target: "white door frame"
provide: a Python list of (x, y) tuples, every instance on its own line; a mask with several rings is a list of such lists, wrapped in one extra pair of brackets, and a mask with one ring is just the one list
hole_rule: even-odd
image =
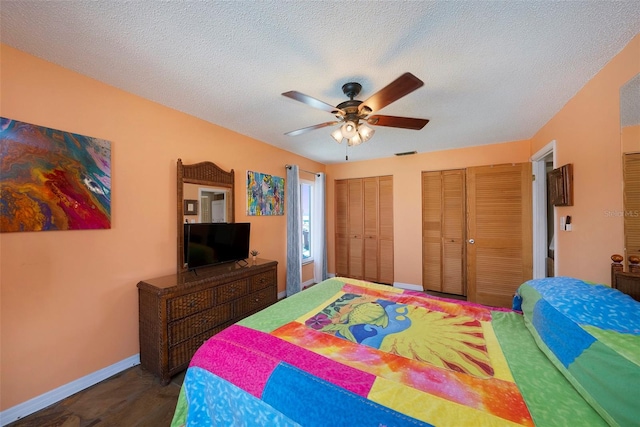
[[(553, 154), (553, 167), (556, 168), (556, 141), (552, 140), (538, 151), (531, 157), (532, 167), (532, 171), (535, 178), (532, 184), (533, 230), (533, 279), (546, 277), (547, 239), (547, 204), (545, 159), (549, 154)], [(557, 249), (557, 220), (554, 211), (554, 248), (555, 260), (554, 275), (557, 268), (559, 259)]]

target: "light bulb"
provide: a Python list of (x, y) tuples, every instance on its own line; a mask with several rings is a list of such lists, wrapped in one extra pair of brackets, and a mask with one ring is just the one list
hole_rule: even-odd
[(348, 139), (353, 137), (353, 136), (357, 134), (357, 130), (356, 125), (353, 121), (346, 121), (341, 128), (342, 133), (343, 137)]

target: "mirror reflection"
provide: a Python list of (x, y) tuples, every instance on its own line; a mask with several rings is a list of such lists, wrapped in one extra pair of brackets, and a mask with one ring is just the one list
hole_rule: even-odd
[(621, 88), (620, 95), (621, 138), (622, 153), (633, 152), (640, 152), (640, 73), (630, 80)]
[(220, 188), (189, 183), (185, 183), (183, 187), (183, 199), (197, 201), (194, 205), (194, 212), (188, 212), (185, 208), (183, 222), (196, 223), (206, 223), (215, 222), (217, 223), (228, 222), (229, 216), (227, 206), (227, 201), (229, 198), (229, 189)]
[(623, 162), (623, 209), (620, 214), (624, 219), (624, 265), (628, 265), (631, 256), (640, 256), (640, 198), (636, 195), (640, 194), (640, 73), (622, 86), (620, 93), (621, 143)]

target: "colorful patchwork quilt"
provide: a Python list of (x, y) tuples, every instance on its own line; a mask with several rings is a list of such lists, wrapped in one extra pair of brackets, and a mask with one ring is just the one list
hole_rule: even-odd
[(607, 286), (590, 284), (573, 278), (559, 278), (529, 281), (519, 288), (516, 303), (521, 302), (526, 325), (540, 348), (561, 373), (569, 380), (578, 391), (611, 426), (640, 426), (640, 405), (637, 400), (640, 389), (640, 304), (629, 296)]
[[(280, 302), (228, 328), (209, 339), (195, 354), (187, 371), (171, 426), (367, 426), (376, 427), (407, 426), (542, 426), (606, 425), (605, 419), (576, 390), (575, 385), (539, 347), (540, 338), (531, 334), (522, 312), (433, 297), (425, 294), (346, 278), (336, 278), (325, 281)], [(594, 334), (626, 349), (627, 342), (611, 336), (610, 330)], [(532, 297), (523, 292), (521, 302), (525, 314), (530, 310)], [(638, 355), (637, 348), (624, 352)]]

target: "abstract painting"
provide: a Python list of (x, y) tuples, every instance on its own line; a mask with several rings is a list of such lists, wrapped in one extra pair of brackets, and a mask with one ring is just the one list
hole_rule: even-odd
[(111, 229), (111, 145), (109, 141), (67, 132), (0, 117), (0, 232), (96, 229)]
[(252, 216), (284, 215), (284, 178), (274, 176), (257, 172), (247, 171), (247, 215)]

